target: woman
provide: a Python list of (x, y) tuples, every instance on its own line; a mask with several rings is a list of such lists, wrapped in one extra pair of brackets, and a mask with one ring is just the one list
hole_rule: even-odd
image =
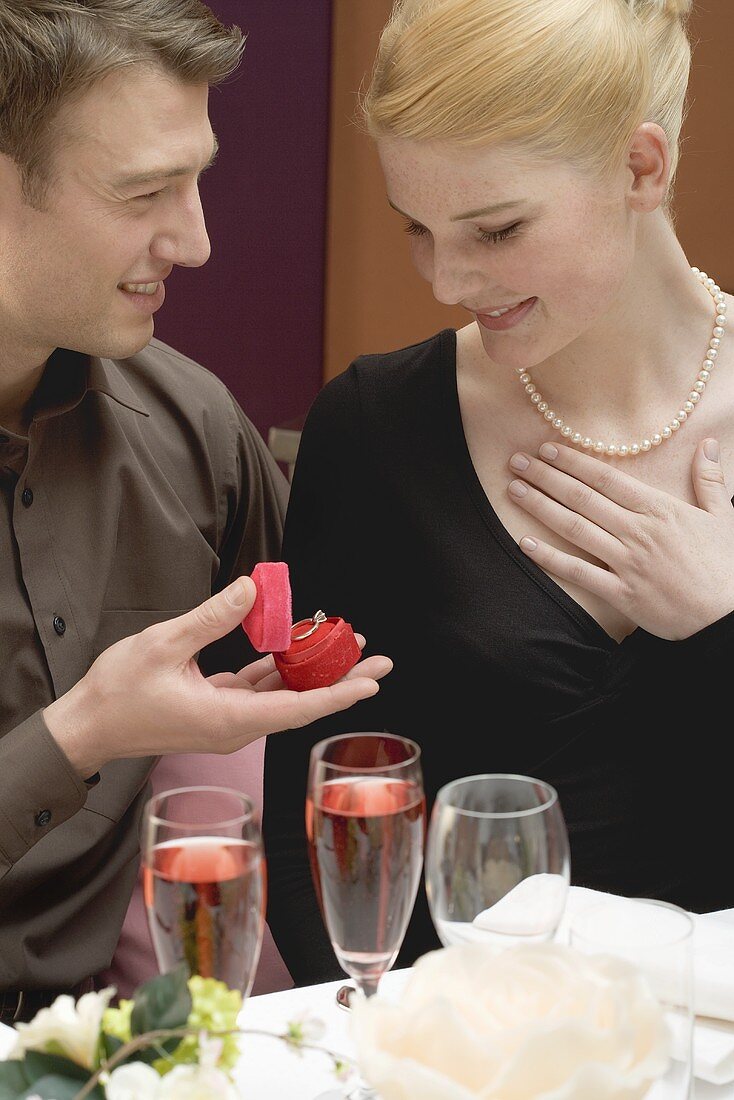
[[(271, 882), (270, 928), (297, 982), (336, 974), (309, 885), (301, 809), (309, 744), (329, 731), (385, 728), (421, 743), (428, 796), (454, 777), (489, 771), (531, 774), (556, 785), (570, 832), (573, 882), (618, 893), (662, 898), (699, 911), (734, 904), (734, 882), (722, 858), (727, 828), (717, 713), (729, 703), (726, 685), (734, 635), (734, 388), (725, 314), (731, 299), (691, 266), (676, 237), (669, 209), (690, 59), (685, 23), (690, 0), (404, 0), (384, 31), (364, 112), (383, 164), (388, 200), (405, 219), (415, 265), (440, 301), (466, 307), (470, 323), (393, 354), (362, 357), (323, 390), (308, 417), (292, 489), (285, 535), (299, 617), (321, 607), (359, 622), (372, 644), (395, 659), (387, 686), (357, 714), (270, 742), (267, 748), (265, 803)], [(404, 945), (403, 965), (438, 943), (421, 893)]]

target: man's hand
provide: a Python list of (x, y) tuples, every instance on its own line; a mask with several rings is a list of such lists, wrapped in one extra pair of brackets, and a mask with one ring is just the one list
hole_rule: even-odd
[(248, 665), (237, 674), (223, 673), (205, 679), (194, 658), (201, 649), (236, 628), (253, 605), (256, 589), (250, 577), (241, 577), (226, 589), (181, 617), (163, 622), (116, 643), (99, 656), (79, 683), (43, 711), (47, 726), (79, 774), (87, 778), (111, 759), (193, 752), (229, 754), (265, 734), (306, 725), (322, 717), (347, 708), (378, 691), (377, 680), (391, 671), (392, 663), (387, 657), (375, 656), (365, 659), (333, 686), (302, 692), (286, 691), (270, 655)]
[(734, 510), (726, 488), (716, 440), (705, 440), (696, 448), (691, 474), (698, 507), (647, 485), (623, 471), (567, 446), (543, 443), (538, 458), (515, 454), (509, 464), (524, 480), (511, 482), (509, 492), (516, 504), (602, 563), (601, 567), (532, 538), (520, 539), (520, 548), (549, 573), (572, 582), (597, 595), (647, 631), (669, 641), (687, 637), (734, 610)]

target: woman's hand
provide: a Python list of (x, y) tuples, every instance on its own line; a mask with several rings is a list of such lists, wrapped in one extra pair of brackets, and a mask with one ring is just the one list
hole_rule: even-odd
[(568, 541), (601, 561), (606, 569), (530, 537), (520, 539), (520, 548), (547, 572), (571, 582), (596, 595), (652, 634), (671, 640), (684, 639), (734, 610), (734, 509), (726, 489), (717, 441), (709, 439), (699, 444), (693, 460), (692, 475), (698, 508), (570, 447), (544, 442), (537, 458), (518, 453), (510, 461), (510, 468), (523, 477), (510, 483), (509, 492), (514, 502)]

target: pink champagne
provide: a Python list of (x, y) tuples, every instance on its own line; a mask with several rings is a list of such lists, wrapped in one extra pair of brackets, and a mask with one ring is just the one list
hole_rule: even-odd
[(415, 782), (369, 776), (327, 781), (316, 788), (306, 805), (306, 822), (313, 876), (324, 919), (339, 963), (348, 974), (374, 985), (393, 962), (401, 945), (414, 903), (421, 872), (425, 826), (425, 801), (421, 788)]
[(144, 869), (144, 894), (151, 934), (160, 971), (165, 972), (184, 960), (188, 963), (191, 973), (218, 979), (246, 994), (252, 982), (261, 944), (265, 906), (265, 869), (261, 851), (248, 841), (204, 836), (164, 842), (153, 847), (149, 864)]

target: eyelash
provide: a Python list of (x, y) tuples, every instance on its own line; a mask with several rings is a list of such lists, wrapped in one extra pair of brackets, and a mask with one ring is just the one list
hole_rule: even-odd
[[(498, 231), (490, 231), (480, 230), (479, 240), (485, 243), (497, 244), (515, 235), (520, 229), (521, 223), (519, 222)], [(412, 236), (422, 237), (428, 232), (423, 226), (411, 220), (404, 227), (405, 232)]]
[[(155, 191), (134, 197), (134, 201), (151, 200), (160, 194), (164, 193), (168, 188), (162, 188)], [(199, 184), (202, 176), (208, 169), (205, 168), (199, 175), (197, 178), (197, 185)]]

